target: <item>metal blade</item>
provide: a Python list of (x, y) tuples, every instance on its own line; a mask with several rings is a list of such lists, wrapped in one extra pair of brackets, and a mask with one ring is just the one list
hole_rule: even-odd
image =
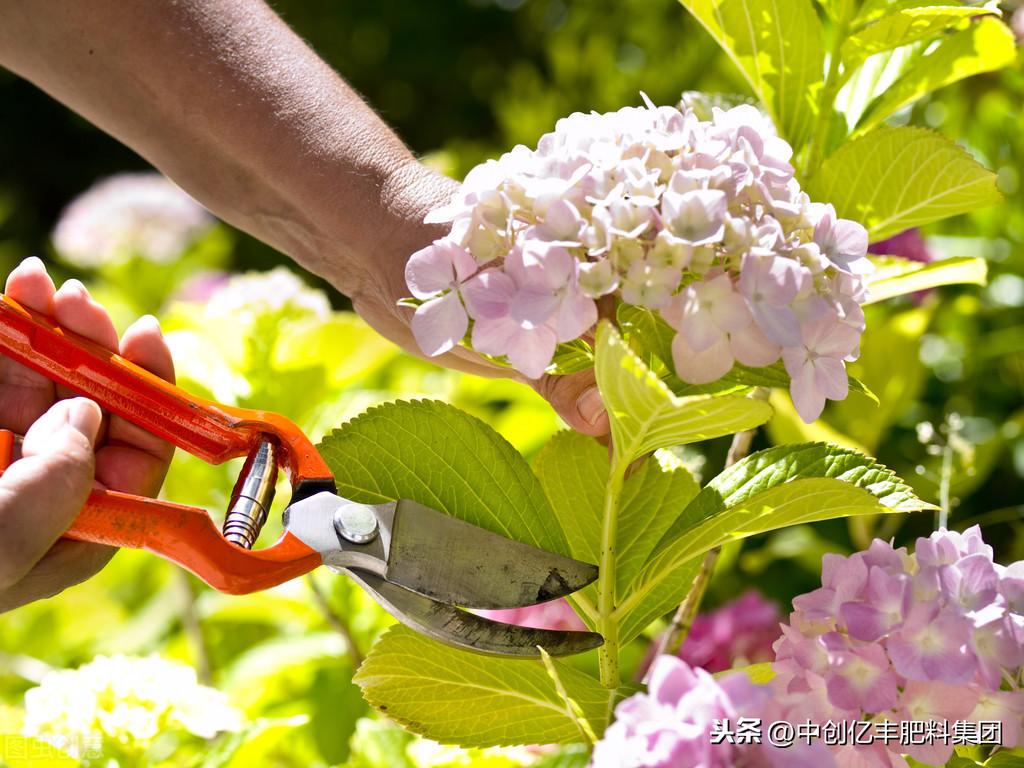
[(365, 589), (383, 608), (404, 624), (414, 630), (453, 647), (491, 655), (533, 658), (539, 657), (538, 645), (552, 656), (572, 655), (596, 648), (604, 643), (601, 635), (590, 632), (570, 632), (527, 628), (496, 622), (456, 608), (400, 587), (373, 574), (353, 569), (346, 569), (346, 573)]
[(408, 500), (401, 500), (396, 504), (385, 576), (388, 581), (443, 602), (470, 608), (497, 609), (527, 606), (565, 596), (582, 588), (597, 579), (598, 567), (555, 554), (515, 541)]

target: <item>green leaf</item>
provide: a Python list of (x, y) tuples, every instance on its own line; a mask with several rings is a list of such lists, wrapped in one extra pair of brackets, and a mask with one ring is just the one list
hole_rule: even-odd
[(1002, 198), (995, 186), (995, 175), (981, 166), (961, 148), (943, 136), (925, 129), (910, 127), (882, 127), (846, 144), (825, 161), (818, 172), (806, 185), (812, 199), (832, 202), (840, 216), (857, 220), (868, 229), (871, 241), (880, 240), (902, 231), (998, 202)]
[(568, 554), (568, 546), (547, 501), (540, 483), (518, 452), (484, 422), (442, 402), (421, 400), (409, 402), (401, 401), (372, 408), (324, 438), (318, 448), (334, 474), (340, 495), (361, 503), (376, 503), (406, 497), (491, 531), (560, 554)]
[(796, 480), (817, 479), (833, 479), (868, 491), (886, 511), (905, 512), (933, 509), (931, 505), (916, 498), (910, 488), (892, 471), (874, 460), (855, 451), (826, 443), (807, 443), (774, 447), (751, 454), (725, 470), (712, 480), (688, 506), (658, 546), (661, 550), (700, 524), (779, 486)]
[(655, 368), (656, 359), (667, 366), (672, 364), (671, 347), (675, 332), (660, 315), (651, 310), (630, 304), (620, 303), (617, 312), (617, 319), (623, 334), (632, 347), (650, 368)]
[(775, 674), (772, 662), (764, 662), (727, 670), (715, 674), (716, 679), (722, 677), (736, 673), (743, 673), (749, 678), (751, 682), (758, 685), (770, 683), (775, 678)]
[(656, 571), (646, 566), (634, 581), (624, 600), (615, 608), (619, 619), (619, 643), (623, 646), (638, 636), (652, 623), (677, 607), (689, 592), (700, 568), (700, 559), (692, 559), (687, 562), (673, 564), (670, 570)]
[(868, 277), (868, 299), (864, 304), (872, 304), (899, 296), (944, 285), (959, 284), (985, 285), (987, 281), (987, 264), (984, 259), (972, 257), (956, 257), (939, 260), (927, 264), (894, 256), (887, 256), (872, 259), (878, 269), (874, 274)]
[(932, 505), (920, 501), (894, 473), (867, 456), (836, 446), (813, 443), (773, 448), (750, 455), (720, 474), (698, 494), (665, 534), (637, 579), (630, 596), (615, 610), (623, 616), (619, 633), (640, 632), (643, 623), (671, 609), (685, 597), (700, 566), (699, 555), (734, 540), (790, 525), (852, 515), (933, 509)]
[(677, 456), (669, 451), (659, 451), (649, 458), (626, 479), (620, 500), (620, 509), (617, 530), (616, 557), (616, 593), (623, 597), (655, 546), (677, 517), (700, 490), (699, 485)]
[(596, 380), (609, 414), (616, 461), (628, 462), (657, 449), (704, 440), (753, 428), (768, 420), (772, 408), (762, 401), (737, 395), (676, 397), (629, 347), (611, 324), (604, 320), (598, 328), (596, 351)]
[(394, 627), (382, 637), (354, 678), (368, 702), (409, 730), (445, 744), (455, 743), (467, 747), (505, 746), (535, 743), (575, 743), (582, 739), (575, 717), (583, 717), (595, 734), (601, 734), (607, 725), (616, 692), (605, 689), (597, 680), (561, 662), (552, 661), (566, 693), (579, 707), (579, 713), (570, 713), (541, 661), (491, 657), (446, 647), (403, 627)]
[(886, 89), (869, 105), (860, 119), (855, 134), (859, 136), (881, 123), (889, 116), (927, 94), (952, 83), (980, 73), (996, 70), (1013, 64), (1017, 55), (1014, 35), (1006, 25), (994, 18), (982, 18), (966, 29), (949, 36), (933, 50), (917, 59), (911, 67)]
[[(586, 562), (599, 562), (605, 485), (610, 468), (607, 449), (592, 438), (570, 431), (563, 431), (555, 435), (537, 457), (534, 467), (569, 544), (571, 556)], [(616, 576), (617, 594), (624, 595), (632, 581), (663, 534), (699, 490), (699, 486), (680, 460), (669, 451), (657, 451), (632, 472), (625, 482), (620, 500), (616, 550)], [(592, 602), (596, 602), (596, 585), (591, 585), (576, 595)]]
[(810, 0), (681, 0), (682, 4), (694, 15), (732, 59), (766, 107), (783, 137), (798, 151), (805, 143), (817, 116), (816, 97), (823, 86), (824, 60), (821, 25)]
[(559, 344), (553, 357), (552, 362), (545, 371), (551, 375), (561, 375), (575, 373), (592, 368), (594, 363), (592, 347), (580, 338), (571, 342)]
[(871, 22), (848, 37), (842, 44), (841, 54), (847, 67), (852, 69), (870, 55), (890, 50), (922, 40), (930, 39), (948, 30), (961, 25), (972, 17), (992, 14), (991, 10), (984, 7), (956, 6), (927, 6), (925, 7), (899, 8)]

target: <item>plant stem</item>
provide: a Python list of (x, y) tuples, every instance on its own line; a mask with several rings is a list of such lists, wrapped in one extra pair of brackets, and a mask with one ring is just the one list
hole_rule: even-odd
[(628, 463), (619, 460), (612, 464), (606, 484), (598, 583), (597, 588), (598, 630), (604, 638), (604, 644), (599, 650), (599, 665), (601, 682), (606, 688), (615, 689), (620, 685), (618, 630), (618, 621), (615, 616), (616, 550), (617, 527), (620, 497)]
[(332, 608), (324, 593), (313, 574), (307, 574), (306, 579), (318, 608), (332, 628), (342, 636), (346, 644), (354, 668), (360, 667), (364, 659), (355, 641), (350, 629), (346, 623)]
[(842, 45), (848, 34), (854, 3), (844, 1), (841, 18), (837, 22), (834, 41), (830, 53), (829, 67), (819, 99), (818, 120), (812, 135), (804, 166), (804, 180), (810, 178), (817, 169), (823, 155), (833, 121), (833, 106), (841, 85), (839, 73)]
[(195, 657), (198, 681), (205, 685), (210, 685), (212, 681), (212, 674), (208, 651), (202, 631), (201, 623), (195, 608), (196, 592), (190, 576), (185, 571), (177, 570), (177, 577), (179, 581), (181, 592), (181, 618), (183, 631), (191, 646)]
[[(689, 632), (711, 578), (721, 548), (713, 548), (707, 552), (691, 588), (686, 597), (678, 607), (668, 627), (658, 639), (654, 657), (667, 653), (675, 656)], [(725, 468), (730, 467), (747, 455), (757, 430), (753, 429), (734, 434), (725, 462)], [(770, 393), (766, 388), (758, 388), (752, 396), (766, 401)]]

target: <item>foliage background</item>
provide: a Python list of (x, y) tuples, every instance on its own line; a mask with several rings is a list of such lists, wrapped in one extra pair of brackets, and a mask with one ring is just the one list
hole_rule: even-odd
[[(998, 174), (1005, 204), (937, 224), (924, 233), (937, 256), (979, 255), (990, 263), (988, 288), (953, 288), (871, 310), (862, 361), (850, 369), (882, 397), (882, 409), (856, 396), (826, 412), (824, 422), (806, 429), (784, 408), (757, 442), (830, 438), (859, 445), (904, 476), (926, 500), (938, 501), (944, 478), (954, 500), (953, 527), (982, 522), (1001, 562), (1024, 558), (1024, 313), (1024, 178), (1024, 71), (1018, 66), (942, 89), (897, 118), (935, 129), (961, 142)], [(559, 118), (575, 110), (609, 110), (637, 102), (642, 89), (657, 103), (674, 103), (685, 90), (743, 93), (746, 86), (724, 54), (675, 0), (461, 0), (457, 2), (277, 0), (277, 10), (384, 115), (416, 152), (457, 178), (475, 164), (520, 142), (531, 144)], [(350, 739), (366, 709), (351, 681), (352, 656), (303, 581), (248, 598), (228, 598), (207, 590), (157, 559), (126, 551), (97, 579), (58, 598), (0, 618), (0, 697), (16, 719), (22, 693), (45, 668), (76, 666), (98, 653), (160, 653), (197, 664), (253, 718), (309, 717), (304, 724), (276, 725), (253, 737), (234, 760), (272, 757), (276, 765), (402, 765), (407, 737), (376, 721), (363, 720), (350, 751)], [(278, 410), (299, 421), (314, 437), (376, 402), (407, 396), (438, 396), (487, 420), (530, 458), (559, 426), (543, 402), (521, 387), (448, 373), (399, 354), (347, 315), (338, 315), (326, 331), (315, 330), (301, 317), (277, 317), (282, 339), (264, 339), (270, 353), (245, 342), (230, 365), (254, 386), (237, 401)], [(43, 255), (56, 277), (82, 277), (101, 295), (133, 311), (158, 311), (168, 328), (203, 336), (200, 316), (125, 297), (116, 276), (81, 272), (55, 258), (48, 236), (63, 207), (100, 177), (147, 166), (135, 155), (18, 78), (0, 70), (0, 270), (5, 272), (27, 254)], [(817, 583), (822, 552), (857, 550), (872, 534), (895, 535), (901, 544), (932, 527), (930, 516), (889, 523), (837, 521), (788, 529), (727, 548), (710, 590), (709, 605), (725, 601), (754, 584), (782, 605)], [(167, 497), (222, 510), (231, 485), (231, 468), (210, 469), (179, 455), (166, 490)], [(344, 580), (319, 576), (332, 610), (346, 619), (363, 654), (389, 620)], [(222, 226), (211, 246), (230, 271), (263, 270), (286, 262), (280, 255), (241, 233)], [(915, 429), (920, 422), (944, 423), (954, 413), (958, 438), (930, 453)], [(724, 460), (725, 443), (717, 440), (687, 458), (713, 475)], [(302, 373), (272, 350), (302, 338), (311, 352)], [(209, 377), (185, 364), (182, 379), (194, 389), (210, 387)], [(347, 309), (346, 297), (329, 293), (334, 308)]]

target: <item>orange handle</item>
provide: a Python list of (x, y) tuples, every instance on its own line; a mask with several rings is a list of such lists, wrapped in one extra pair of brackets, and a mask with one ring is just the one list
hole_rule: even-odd
[(330, 481), (333, 476), (313, 445), (295, 424), (280, 415), (260, 410), (240, 409), (203, 400), (137, 366), (103, 347), (54, 325), (43, 316), (24, 308), (6, 296), (0, 296), (0, 352), (50, 379), (94, 400), (103, 407), (203, 460), (216, 464), (235, 457), (247, 455), (253, 446), (266, 435), (274, 436), (284, 449), (284, 461), (294, 488), (302, 481)]
[[(0, 295), (0, 352), (48, 378), (98, 402), (101, 406), (212, 464), (248, 454), (254, 445), (271, 435), (280, 444), (283, 461), (292, 482), (293, 498), (323, 490), (335, 490), (332, 474), (308, 438), (290, 420), (270, 412), (229, 407), (198, 398), (92, 342), (52, 324), (47, 318), (24, 308), (6, 296)], [(183, 566), (220, 591), (241, 594), (267, 588), (307, 572), (321, 564), (321, 555), (287, 532), (273, 546), (257, 551), (246, 550), (227, 541), (205, 510), (111, 491), (94, 490), (66, 536), (73, 539), (150, 551)], [(15, 435), (0, 429), (0, 474), (11, 463)]]

